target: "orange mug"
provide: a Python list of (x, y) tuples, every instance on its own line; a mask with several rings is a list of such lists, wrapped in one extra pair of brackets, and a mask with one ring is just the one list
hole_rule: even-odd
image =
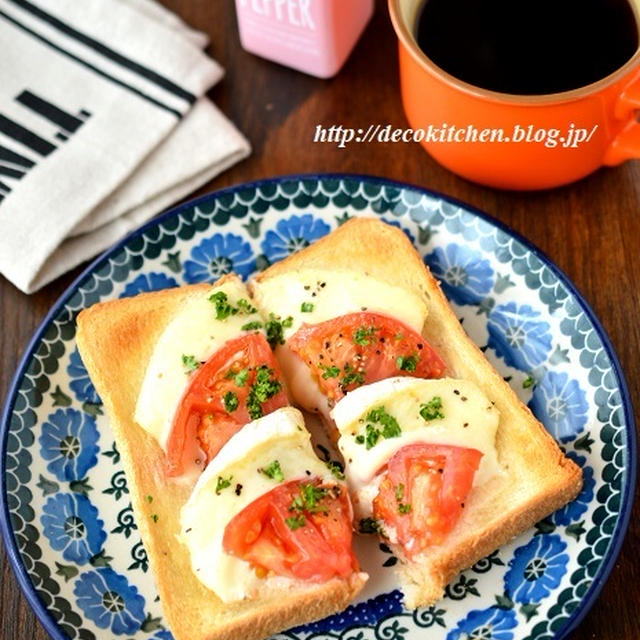
[[(414, 34), (419, 10), (424, 0), (388, 0), (391, 19), (399, 41), (399, 64), (402, 101), (413, 135), (440, 164), (471, 181), (499, 188), (521, 190), (543, 189), (563, 185), (584, 177), (604, 165), (612, 166), (632, 158), (640, 158), (640, 124), (635, 117), (640, 105), (640, 49), (619, 69), (598, 81), (577, 89), (545, 95), (514, 95), (482, 89), (455, 78), (434, 64), (419, 47)], [(638, 24), (638, 0), (631, 3)]]

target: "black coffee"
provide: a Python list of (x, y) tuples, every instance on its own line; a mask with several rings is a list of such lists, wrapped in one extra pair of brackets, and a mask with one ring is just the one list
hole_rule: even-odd
[(605, 77), (619, 68), (632, 57), (638, 46), (638, 30), (633, 12), (627, 0), (427, 0), (418, 16), (416, 35), (419, 46), (435, 64), (457, 78), (478, 87), (511, 94), (547, 94), (565, 91), (584, 86)]

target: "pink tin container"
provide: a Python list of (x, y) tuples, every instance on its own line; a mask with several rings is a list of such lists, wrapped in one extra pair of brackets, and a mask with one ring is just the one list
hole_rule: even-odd
[(326, 78), (335, 75), (342, 66), (350, 53), (372, 14), (374, 0), (236, 0), (236, 6), (241, 44), (246, 51), (316, 76)]

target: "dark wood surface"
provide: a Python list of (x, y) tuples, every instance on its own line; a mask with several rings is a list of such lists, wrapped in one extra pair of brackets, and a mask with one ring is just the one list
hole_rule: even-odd
[[(226, 68), (226, 76), (210, 96), (249, 138), (254, 149), (251, 156), (199, 190), (199, 194), (247, 180), (302, 172), (352, 172), (373, 174), (420, 185), (456, 197), (495, 216), (535, 244), (565, 272), (593, 308), (610, 337), (625, 372), (632, 398), (640, 396), (640, 163), (634, 161), (613, 169), (604, 169), (571, 186), (538, 193), (503, 192), (467, 183), (436, 164), (417, 144), (354, 144), (345, 149), (311, 142), (316, 125), (340, 124), (363, 128), (376, 123), (406, 126), (398, 91), (396, 43), (383, 0), (378, 0), (375, 16), (343, 70), (332, 80), (315, 79), (255, 57), (241, 50), (233, 5), (230, 0), (163, 0), (166, 5), (184, 18), (189, 24), (211, 35), (210, 54)], [(630, 640), (640, 638), (640, 509), (637, 500), (627, 535), (616, 564), (600, 596), (570, 640)], [(23, 294), (0, 276), (0, 398), (4, 398), (22, 353), (50, 307), (78, 273), (78, 269), (30, 297)], [(19, 588), (3, 549), (1, 557), (0, 640), (44, 639), (48, 637), (36, 619)]]

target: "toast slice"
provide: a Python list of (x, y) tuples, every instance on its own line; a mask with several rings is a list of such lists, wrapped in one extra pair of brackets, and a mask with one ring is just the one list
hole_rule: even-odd
[[(497, 454), (503, 472), (472, 491), (461, 518), (442, 543), (431, 547), (416, 561), (407, 560), (398, 546), (390, 545), (401, 560), (396, 566), (407, 606), (411, 608), (432, 603), (443, 595), (445, 586), (453, 577), (574, 498), (580, 491), (582, 480), (580, 468), (563, 455), (557, 444), (466, 334), (436, 281), (409, 240), (401, 230), (373, 219), (353, 218), (329, 235), (257, 275), (249, 285), (256, 304), (266, 312), (279, 313), (277, 305), (271, 306), (274, 296), (265, 296), (265, 291), (277, 288), (276, 282), (315, 270), (320, 274), (339, 274), (343, 279), (355, 272), (364, 273), (375, 280), (404, 290), (407, 296), (418, 296), (427, 309), (422, 335), (436, 350), (446, 364), (445, 376), (474, 382), (494, 404), (501, 416), (495, 439)], [(333, 440), (337, 438), (334, 425), (328, 420), (328, 429), (334, 429)], [(282, 364), (285, 377), (289, 368)]]
[(77, 320), (77, 344), (86, 367), (103, 402), (125, 470), (136, 521), (151, 565), (166, 618), (176, 640), (257, 640), (284, 629), (320, 618), (345, 608), (364, 584), (365, 576), (355, 573), (348, 580), (333, 579), (322, 584), (311, 584), (293, 589), (266, 589), (258, 598), (224, 604), (214, 593), (203, 586), (193, 573), (187, 548), (177, 542), (180, 531), (180, 513), (194, 486), (168, 477), (165, 468), (165, 455), (157, 441), (135, 422), (133, 417), (146, 370), (156, 344), (167, 325), (192, 297), (206, 291), (212, 285), (191, 285), (98, 304), (81, 312)]

